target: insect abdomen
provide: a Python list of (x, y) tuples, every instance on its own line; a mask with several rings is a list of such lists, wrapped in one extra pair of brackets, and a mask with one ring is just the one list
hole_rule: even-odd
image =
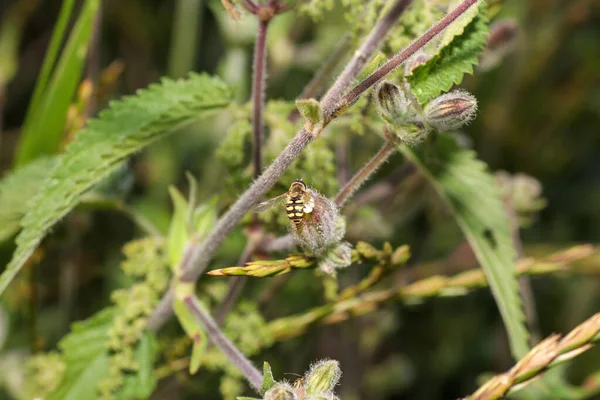
[(286, 202), (285, 206), (288, 218), (295, 224), (298, 225), (302, 221), (304, 214), (303, 207), (304, 209), (304, 204), (303, 200), (299, 197), (295, 198), (291, 198)]

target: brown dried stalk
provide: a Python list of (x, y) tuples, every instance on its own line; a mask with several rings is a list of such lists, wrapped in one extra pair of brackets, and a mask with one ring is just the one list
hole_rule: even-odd
[(574, 329), (563, 338), (556, 334), (551, 335), (536, 346), (511, 369), (507, 372), (496, 376), (491, 379), (482, 386), (472, 395), (464, 398), (464, 400), (492, 400), (501, 399), (506, 395), (517, 391), (531, 383), (548, 369), (573, 358), (593, 347), (594, 343), (600, 340), (600, 313), (597, 313)]

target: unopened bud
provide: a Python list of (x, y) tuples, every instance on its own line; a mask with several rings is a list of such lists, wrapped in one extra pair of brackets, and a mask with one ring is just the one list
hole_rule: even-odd
[(352, 257), (351, 248), (348, 243), (339, 243), (338, 245), (328, 251), (322, 260), (320, 261), (319, 266), (322, 271), (328, 274), (334, 274), (336, 270), (344, 268), (348, 266), (352, 263)]
[(306, 393), (309, 395), (330, 393), (338, 382), (341, 376), (341, 371), (338, 360), (323, 360), (313, 365), (311, 369), (307, 374), (305, 382)]
[(405, 123), (396, 127), (395, 134), (404, 142), (409, 145), (414, 145), (422, 142), (429, 135), (429, 130), (421, 121), (415, 120), (414, 121)]
[(440, 132), (448, 131), (456, 129), (471, 121), (475, 116), (477, 109), (477, 101), (475, 97), (466, 91), (457, 90), (452, 92), (442, 95), (434, 99), (426, 106), (424, 111), (427, 122)]
[(322, 257), (334, 246), (342, 240), (345, 234), (345, 219), (340, 215), (338, 207), (331, 201), (312, 189), (306, 189), (314, 202), (311, 213), (305, 213), (303, 221), (299, 224), (293, 224), (291, 228), (291, 232), (295, 242), (305, 251), (309, 252), (316, 257)]
[(376, 96), (377, 100), (377, 108), (382, 118), (387, 122), (395, 126), (401, 123), (406, 117), (408, 109), (408, 102), (402, 90), (396, 85), (388, 81), (383, 81), (377, 88), (377, 92)]
[(297, 400), (298, 398), (295, 393), (293, 387), (286, 383), (278, 383), (270, 389), (264, 394), (264, 400)]

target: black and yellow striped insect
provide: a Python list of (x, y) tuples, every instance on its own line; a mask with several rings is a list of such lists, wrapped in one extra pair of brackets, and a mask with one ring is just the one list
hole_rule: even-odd
[(315, 202), (310, 190), (302, 180), (295, 180), (290, 186), (288, 192), (264, 202), (258, 204), (254, 209), (255, 212), (263, 212), (272, 209), (276, 206), (284, 204), (288, 218), (297, 226), (302, 222), (306, 214), (310, 214), (313, 210)]

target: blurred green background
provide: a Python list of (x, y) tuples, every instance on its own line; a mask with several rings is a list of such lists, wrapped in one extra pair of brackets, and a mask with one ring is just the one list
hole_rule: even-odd
[[(522, 233), (526, 255), (544, 255), (576, 243), (599, 243), (600, 235), (600, 2), (592, 0), (506, 0), (495, 20), (515, 19), (519, 31), (497, 65), (480, 68), (462, 84), (480, 100), (478, 119), (465, 130), (465, 138), (492, 170), (526, 173), (540, 180), (548, 205)], [(253, 360), (269, 360), (275, 371), (302, 374), (311, 361), (325, 357), (340, 360), (344, 374), (339, 392), (343, 399), (451, 399), (474, 391), (481, 372), (504, 370), (512, 365), (500, 316), (488, 290), (480, 290), (463, 297), (432, 299), (418, 305), (391, 304), (367, 315), (332, 326), (314, 327), (301, 337), (278, 343)], [(225, 13), (219, 1), (187, 0), (105, 0), (84, 70), (104, 91), (88, 109), (90, 116), (106, 106), (106, 102), (145, 87), (162, 76), (181, 77), (191, 70), (218, 74), (235, 88), (237, 101), (244, 104), (249, 98), (255, 23), (251, 19), (235, 22)], [(118, 267), (121, 246), (140, 233), (130, 219), (115, 210), (77, 209), (46, 238), (33, 279), (25, 270), (3, 301), (0, 331), (6, 338), (0, 356), (0, 380), (5, 389), (0, 398), (10, 398), (8, 387), (15, 384), (24, 353), (51, 349), (68, 330), (69, 322), (84, 318), (108, 304), (110, 292), (121, 284)], [(402, 158), (396, 155), (364, 190), (379, 182), (388, 192), (351, 210), (347, 240), (411, 245), (413, 257), (409, 268), (417, 269), (428, 261), (442, 259), (452, 253), (452, 262), (441, 263), (438, 273), (450, 273), (475, 265), (468, 252), (455, 251), (462, 238), (452, 220), (414, 172), (402, 170)], [(185, 171), (190, 171), (200, 180), (202, 200), (220, 193), (224, 208), (249, 180), (235, 183), (225, 179), (229, 172), (216, 155), (230, 120), (219, 117), (199, 123), (135, 156), (108, 186), (164, 232), (171, 212), (167, 189), (171, 183), (186, 188)], [(11, 167), (26, 111), (62, 2), (54, 0), (0, 0), (0, 31), (6, 39), (9, 13), (19, 8), (18, 36), (0, 46), (0, 175)], [(318, 22), (288, 12), (276, 18), (269, 33), (267, 99), (293, 101), (348, 28), (339, 3)], [(532, 278), (541, 336), (569, 330), (599, 309), (600, 283), (596, 276), (564, 274)], [(242, 298), (259, 301), (266, 319), (288, 315), (322, 303), (323, 287), (306, 272), (296, 273), (272, 294), (274, 282), (249, 282)], [(322, 142), (335, 156), (335, 178), (342, 180), (376, 152), (382, 140), (370, 131), (360, 136), (347, 129), (340, 139), (330, 135)], [(153, 399), (217, 399), (218, 375), (201, 371), (198, 376), (164, 378)], [(573, 361), (564, 371), (570, 382), (580, 385), (586, 377), (600, 370), (600, 350), (596, 349)], [(237, 230), (221, 249), (213, 266), (234, 265), (245, 244), (242, 230)], [(338, 183), (333, 177), (303, 176), (304, 180), (333, 197)], [(342, 285), (357, 281), (367, 270), (356, 265), (340, 276)], [(10, 240), (0, 244), (0, 259), (5, 266), (14, 248)], [(281, 193), (288, 183), (283, 182), (273, 193)], [(280, 234), (286, 230), (274, 224)]]

